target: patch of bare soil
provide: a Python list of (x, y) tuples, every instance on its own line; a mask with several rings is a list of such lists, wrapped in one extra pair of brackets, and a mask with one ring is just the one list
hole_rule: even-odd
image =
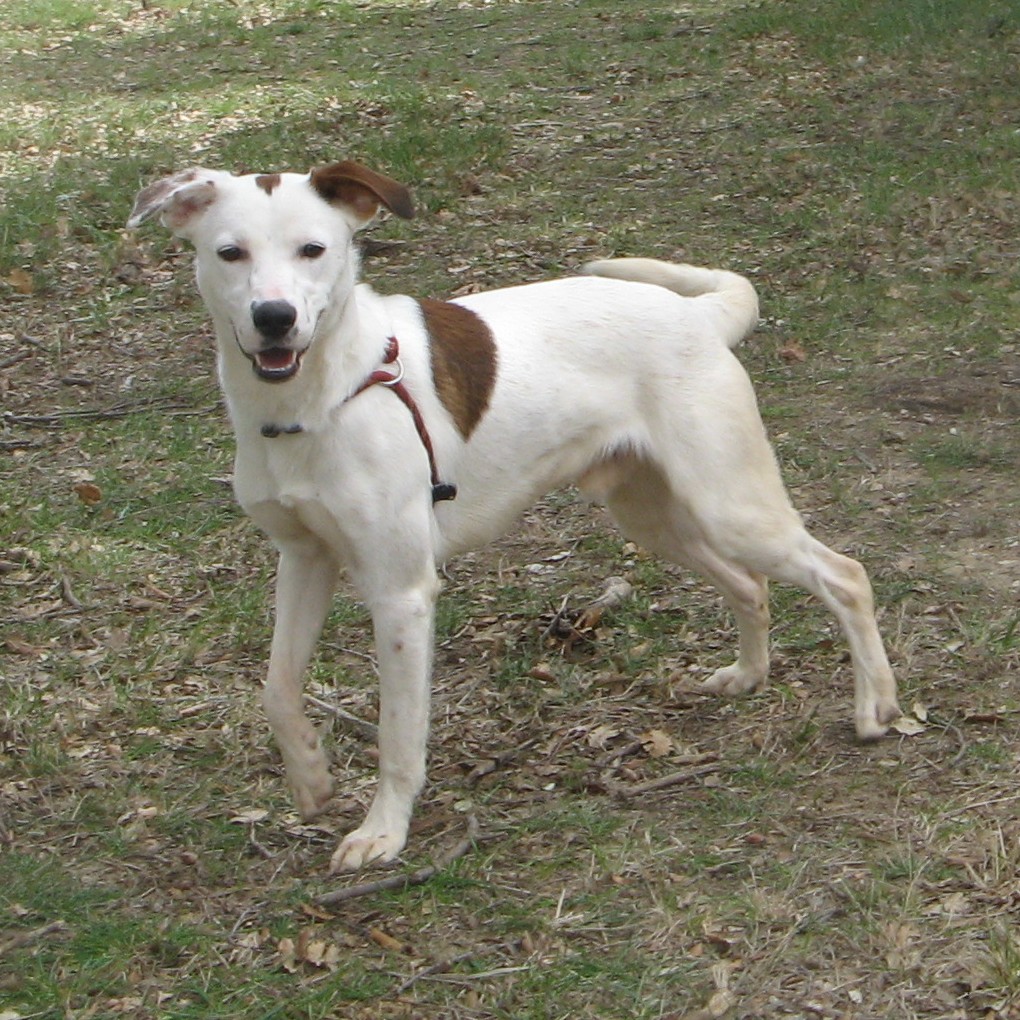
[(1004, 418), (1020, 419), (1020, 357), (1008, 356), (994, 365), (962, 365), (957, 371), (940, 375), (925, 375), (892, 371), (876, 383), (872, 396), (874, 407), (893, 413), (903, 411), (936, 415), (949, 419), (957, 416), (978, 414)]

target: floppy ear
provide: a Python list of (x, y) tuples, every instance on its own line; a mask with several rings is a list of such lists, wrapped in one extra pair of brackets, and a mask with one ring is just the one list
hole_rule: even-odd
[(191, 167), (152, 183), (139, 192), (127, 224), (128, 228), (135, 228), (157, 214), (161, 223), (175, 233), (181, 232), (192, 218), (212, 204), (216, 196), (216, 180), (223, 172)]
[(355, 218), (361, 227), (365, 225), (376, 215), (381, 204), (400, 218), (409, 219), (415, 217), (411, 195), (408, 189), (391, 178), (371, 170), (354, 161), (347, 160), (316, 169), (310, 173), (310, 184), (325, 201), (345, 207)]

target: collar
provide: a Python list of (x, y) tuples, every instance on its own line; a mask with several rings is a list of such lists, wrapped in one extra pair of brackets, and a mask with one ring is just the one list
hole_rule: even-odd
[[(341, 403), (345, 403), (375, 385), (382, 385), (391, 389), (409, 411), (422, 445), (428, 457), (433, 503), (455, 499), (457, 492), (456, 486), (440, 480), (433, 447), (427, 427), (415, 400), (403, 382), (404, 370), (399, 355), (399, 343), (394, 335), (388, 338), (382, 364), (395, 366), (393, 371), (382, 368), (376, 370)], [(280, 426), (271, 423), (261, 426), (261, 434), (267, 438), (275, 438), (284, 435), (294, 435), (304, 432), (303, 426), (299, 423)]]

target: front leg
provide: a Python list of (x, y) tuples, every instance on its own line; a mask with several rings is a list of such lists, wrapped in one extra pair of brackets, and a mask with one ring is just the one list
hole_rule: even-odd
[(424, 782), (428, 728), (435, 599), (439, 587), (431, 561), (422, 565), (422, 576), (400, 591), (367, 598), (371, 610), (380, 677), (379, 738), (379, 780), (375, 796), (363, 824), (344, 839), (331, 859), (331, 871), (353, 870), (371, 863), (383, 863), (393, 860), (404, 847), (414, 801)]
[(263, 704), (271, 728), (283, 758), (288, 782), (301, 815), (307, 820), (321, 812), (333, 794), (327, 757), (319, 736), (303, 709), (302, 679), (330, 608), (338, 577), (338, 569), (327, 549), (315, 542), (281, 545), (277, 576), (275, 621), (267, 677), (263, 692)]

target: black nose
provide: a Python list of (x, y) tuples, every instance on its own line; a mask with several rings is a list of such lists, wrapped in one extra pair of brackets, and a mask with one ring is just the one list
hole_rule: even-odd
[(283, 339), (295, 324), (297, 316), (296, 309), (286, 301), (280, 300), (271, 300), (259, 303), (253, 303), (251, 310), (252, 320), (255, 327), (266, 339), (276, 341)]

